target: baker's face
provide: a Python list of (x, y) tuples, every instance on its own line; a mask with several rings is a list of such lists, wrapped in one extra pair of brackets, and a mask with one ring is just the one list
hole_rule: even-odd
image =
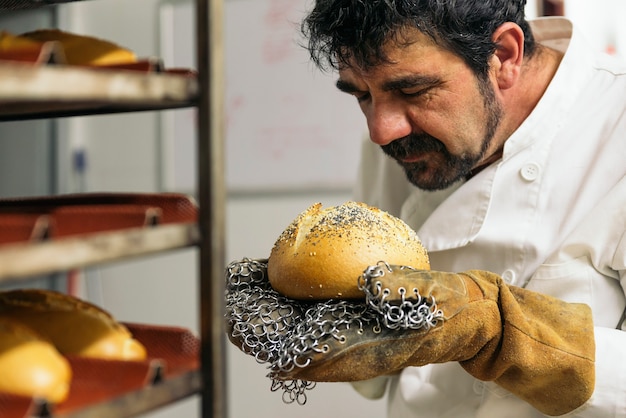
[(367, 70), (360, 69), (354, 66), (340, 69), (337, 85), (339, 89), (355, 96), (367, 120), (371, 140), (382, 147), (383, 151), (398, 162), (404, 169), (409, 180), (418, 187), (428, 190), (442, 189), (463, 178), (495, 153), (497, 146), (493, 140), (502, 111), (495, 95), (494, 88), (489, 80), (480, 81), (462, 59), (438, 46), (429, 38), (415, 30), (413, 43), (407, 46), (386, 48), (392, 63), (379, 65)]

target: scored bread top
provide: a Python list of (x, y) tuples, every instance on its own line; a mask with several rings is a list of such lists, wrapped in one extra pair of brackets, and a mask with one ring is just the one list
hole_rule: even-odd
[[(277, 241), (284, 241), (298, 248), (306, 241), (311, 246), (324, 245), (324, 240), (336, 238), (345, 239), (354, 235), (353, 239), (362, 240), (378, 240), (395, 246), (403, 242), (419, 241), (418, 234), (403, 221), (379, 209), (360, 202), (347, 202), (341, 205), (322, 209), (322, 203), (316, 203), (300, 214), (279, 237)], [(424, 256), (427, 257), (425, 249), (423, 250)]]
[(420, 269), (429, 269), (428, 255), (417, 235), (406, 223), (384, 211), (360, 202), (347, 202), (342, 205), (322, 209), (321, 203), (314, 204), (298, 215), (279, 236), (272, 249), (268, 262), (268, 275), (270, 283), (276, 291), (294, 299), (361, 298), (365, 295), (357, 287), (358, 278), (367, 267), (383, 261), (393, 264), (405, 265)]

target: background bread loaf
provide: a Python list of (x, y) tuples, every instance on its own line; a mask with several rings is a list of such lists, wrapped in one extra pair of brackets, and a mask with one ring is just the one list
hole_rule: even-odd
[(64, 401), (68, 397), (72, 373), (69, 362), (56, 350), (54, 346), (29, 328), (18, 322), (5, 318), (0, 318), (0, 391), (30, 397), (37, 397), (46, 399), (51, 402), (56, 403)]
[(60, 43), (67, 63), (71, 65), (83, 65), (96, 66), (111, 65), (133, 63), (137, 61), (136, 55), (130, 50), (107, 40), (63, 31), (56, 29), (41, 29), (36, 31), (21, 34), (20, 38), (41, 42), (47, 42), (52, 41)]
[(9, 291), (0, 292), (0, 317), (4, 317), (21, 322), (52, 342), (61, 353), (94, 358), (126, 360), (142, 360), (146, 358), (146, 349), (142, 344), (133, 338), (130, 332), (126, 327), (115, 320), (109, 313), (94, 305), (71, 296), (61, 293), (47, 290), (33, 289), (21, 289)]
[(276, 291), (287, 297), (295, 299), (357, 299), (365, 296), (357, 287), (358, 279), (367, 267), (383, 261), (393, 264), (410, 266), (419, 269), (429, 269), (430, 265), (427, 253), (416, 233), (403, 221), (377, 208), (358, 202), (347, 202), (342, 205), (330, 207), (323, 209), (321, 203), (316, 203), (297, 216), (278, 238), (271, 251), (268, 261), (268, 274), (269, 282)]

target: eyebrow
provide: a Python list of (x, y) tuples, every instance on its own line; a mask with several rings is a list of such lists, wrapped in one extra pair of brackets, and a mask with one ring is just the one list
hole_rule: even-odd
[(431, 87), (439, 85), (443, 83), (439, 77), (424, 75), (409, 75), (411, 76), (406, 76), (393, 80), (388, 81), (383, 84), (383, 91), (389, 91), (406, 89), (418, 87)]
[(336, 87), (341, 91), (348, 94), (352, 93), (359, 92), (361, 91), (352, 83), (344, 80), (338, 79), (336, 83)]
[[(384, 83), (382, 87), (384, 91), (391, 91), (419, 87), (431, 87), (443, 84), (443, 81), (439, 78), (434, 76), (418, 75), (412, 75), (399, 78), (395, 80), (391, 80)], [(341, 91), (349, 94), (363, 91), (359, 89), (351, 82), (340, 79), (336, 83), (336, 87)]]

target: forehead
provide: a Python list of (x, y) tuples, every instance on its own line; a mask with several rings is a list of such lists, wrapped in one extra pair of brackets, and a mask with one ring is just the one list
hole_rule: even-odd
[(339, 69), (340, 79), (349, 79), (355, 77), (373, 78), (392, 73), (431, 74), (443, 73), (456, 67), (465, 65), (461, 58), (437, 43), (429, 36), (414, 28), (404, 29), (396, 38), (388, 39), (383, 45), (382, 51), (387, 60), (366, 68), (356, 64), (354, 60), (349, 60), (347, 64)]

